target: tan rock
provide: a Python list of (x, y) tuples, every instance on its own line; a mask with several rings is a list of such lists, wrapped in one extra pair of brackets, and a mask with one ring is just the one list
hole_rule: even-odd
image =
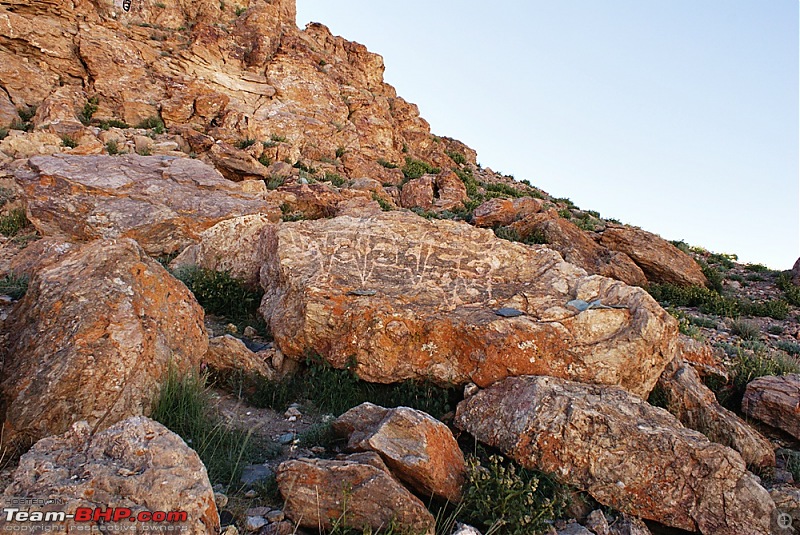
[(265, 227), (274, 224), (266, 214), (253, 214), (224, 220), (205, 230), (199, 235), (198, 243), (188, 247), (170, 263), (170, 269), (177, 269), (182, 267), (197, 266), (216, 271), (226, 271), (233, 277), (253, 286), (257, 286), (261, 266), (265, 261), (260, 241), (260, 237)]
[(783, 376), (767, 376), (758, 378), (748, 384), (745, 393), (742, 403), (742, 412), (748, 416), (754, 418), (788, 433), (795, 437), (800, 438), (800, 374), (790, 374)]
[(619, 280), (631, 285), (643, 287), (647, 285), (647, 280), (641, 269), (625, 254), (611, 251), (592, 240), (587, 233), (568, 220), (561, 217), (554, 210), (546, 213), (532, 215), (511, 225), (519, 234), (524, 239), (535, 233), (539, 233), (544, 239), (549, 247), (559, 252), (565, 260), (587, 270), (589, 273), (602, 275)]
[(7, 128), (19, 118), (16, 108), (5, 92), (0, 92), (0, 128)]
[(513, 199), (496, 198), (488, 200), (475, 209), (472, 222), (477, 226), (487, 228), (509, 225), (515, 221), (539, 212), (543, 206), (543, 201), (532, 197), (522, 197)]
[(39, 269), (31, 280), (27, 292), (5, 324), (9, 336), (0, 356), (3, 363), (1, 387), (4, 400), (4, 440), (33, 439), (64, 432), (77, 420), (87, 420), (93, 430), (102, 429), (130, 416), (147, 414), (160, 388), (160, 382), (171, 365), (181, 374), (197, 368), (207, 348), (207, 339), (203, 325), (203, 310), (185, 286), (169, 275), (161, 265), (150, 259), (132, 239), (96, 241), (63, 254), (57, 262)]
[(55, 89), (42, 103), (38, 108), (32, 121), (35, 128), (47, 128), (48, 131), (60, 136), (72, 134), (83, 129), (83, 126), (79, 120), (77, 114), (86, 101), (85, 95), (81, 89), (74, 86), (62, 86)]
[(264, 214), (276, 221), (281, 216), (277, 206), (256, 195), (244, 193), (240, 185), (226, 180), (215, 171), (197, 160), (166, 157), (116, 156), (63, 156), (30, 158), (27, 166), (17, 172), (16, 179), (25, 191), (29, 218), (41, 234), (73, 241), (86, 241), (98, 238), (132, 237), (151, 255), (175, 252), (197, 240), (201, 232), (223, 220), (247, 214)]
[[(677, 323), (643, 291), (603, 277), (590, 277), (545, 248), (527, 246), (497, 239), (491, 231), (452, 221), (430, 221), (406, 212), (387, 212), (362, 218), (344, 216), (326, 220), (285, 223), (264, 232), (265, 261), (260, 278), (266, 293), (260, 309), (271, 328), (278, 348), (288, 357), (302, 360), (307, 351), (315, 351), (339, 369), (354, 361), (354, 371), (365, 380), (387, 383), (417, 378), (455, 384), (475, 383), (483, 387), (510, 375), (546, 374), (605, 384), (617, 384), (645, 398), (676, 349)], [(580, 313), (566, 304), (575, 299), (598, 300), (621, 308), (591, 309)], [(504, 317), (494, 312), (506, 306), (523, 312), (519, 317)]]
[(49, 238), (45, 238), (33, 242), (11, 258), (6, 268), (0, 267), (0, 276), (4, 276), (9, 273), (30, 278), (39, 270), (60, 261), (63, 256), (73, 250), (77, 245), (61, 240)]
[(434, 177), (431, 175), (425, 175), (416, 179), (410, 180), (402, 187), (400, 195), (400, 205), (405, 208), (421, 208), (425, 210), (429, 210), (433, 208), (434, 200)]
[(420, 208), (426, 210), (443, 211), (461, 207), (468, 198), (464, 184), (454, 172), (448, 169), (436, 175), (425, 175), (417, 179), (408, 181), (402, 188), (400, 195), (400, 206), (407, 208)]
[(232, 372), (241, 372), (247, 375), (256, 374), (268, 380), (273, 380), (277, 378), (275, 372), (264, 359), (246, 347), (241, 340), (230, 335), (225, 335), (209, 339), (208, 351), (203, 360), (210, 367), (219, 372), (227, 373)]
[(587, 491), (599, 502), (629, 514), (657, 521), (672, 527), (714, 535), (770, 534), (770, 516), (775, 506), (768, 493), (748, 471), (739, 454), (726, 447), (709, 442), (702, 434), (685, 428), (671, 415), (616, 387), (592, 386), (546, 377), (516, 377), (507, 379), (463, 401), (457, 408), (455, 424), (485, 443), (498, 448), (525, 466), (554, 474), (559, 480)]
[(29, 158), (38, 155), (49, 155), (59, 153), (62, 149), (62, 142), (60, 137), (54, 134), (43, 131), (38, 131), (29, 133), (25, 133), (15, 130), (11, 130), (5, 139), (0, 142), (0, 152), (17, 159)]
[(704, 385), (695, 369), (678, 358), (669, 364), (660, 378), (658, 385), (666, 396), (668, 410), (686, 426), (702, 433), (712, 441), (729, 447), (740, 453), (747, 465), (762, 468), (775, 467), (775, 458), (774, 449), (768, 440), (734, 414), (721, 406), (717, 401), (713, 392)]
[(644, 272), (650, 282), (674, 284), (684, 286), (706, 286), (708, 282), (700, 267), (693, 259), (659, 236), (636, 228), (610, 225), (600, 236), (600, 243), (612, 251), (617, 251), (628, 255)]
[(223, 142), (218, 142), (211, 147), (208, 154), (216, 169), (224, 176), (230, 180), (237, 181), (264, 178), (269, 176), (267, 168), (260, 163), (253, 157), (243, 150), (237, 149)]
[[(0, 499), (6, 507), (18, 507), (18, 496), (34, 496), (43, 503), (30, 509), (45, 511), (61, 511), (73, 515), (78, 508), (102, 509), (129, 508), (133, 517), (145, 511), (186, 512), (186, 521), (166, 524), (173, 527), (184, 526), (189, 533), (213, 535), (219, 532), (219, 518), (214, 501), (214, 494), (204, 466), (196, 453), (178, 436), (159, 423), (142, 416), (126, 419), (99, 433), (93, 434), (92, 427), (85, 421), (75, 423), (64, 434), (45, 438), (36, 443), (21, 459), (11, 482)], [(126, 519), (116, 522), (77, 522), (73, 519), (66, 520), (63, 525), (68, 532), (79, 531), (84, 528), (99, 532), (114, 526), (141, 531), (164, 525), (130, 521)], [(0, 529), (9, 530), (19, 523), (7, 522), (5, 515), (0, 520)]]
[(718, 348), (714, 348), (708, 343), (699, 341), (691, 338), (685, 335), (681, 334), (679, 338), (679, 355), (686, 363), (691, 365), (698, 373), (702, 377), (715, 377), (725, 382), (729, 381), (729, 373), (723, 359), (725, 355), (723, 351)]
[(302, 459), (287, 461), (280, 465), (277, 472), (278, 487), (285, 500), (285, 515), (301, 526), (316, 529), (320, 527), (327, 530), (339, 519), (345, 519), (346, 526), (360, 530), (366, 528), (377, 530), (396, 522), (401, 527), (417, 533), (433, 534), (435, 520), (420, 500), (413, 495), (392, 477), (378, 455), (374, 453), (361, 453), (347, 456), (340, 460)]
[(436, 496), (452, 503), (459, 503), (465, 478), (465, 463), (463, 455), (450, 430), (442, 423), (421, 411), (405, 407), (387, 409), (365, 402), (342, 415), (333, 423), (334, 432), (348, 439), (347, 449), (351, 451), (373, 451), (379, 454), (395, 476), (412, 486), (422, 497)]

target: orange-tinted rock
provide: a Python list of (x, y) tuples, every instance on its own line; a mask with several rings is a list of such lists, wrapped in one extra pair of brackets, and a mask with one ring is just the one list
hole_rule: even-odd
[(115, 156), (62, 156), (31, 158), (27, 167), (17, 171), (16, 180), (23, 188), (30, 220), (42, 235), (77, 241), (87, 241), (98, 238), (130, 237), (135, 239), (151, 255), (175, 252), (197, 240), (201, 232), (222, 220), (242, 215), (262, 213), (277, 221), (281, 214), (276, 205), (266, 200), (263, 195), (245, 193), (241, 185), (226, 180), (216, 171), (197, 160), (168, 157)]
[(2, 348), (2, 392), (4, 400), (5, 440), (24, 438), (37, 439), (65, 431), (77, 420), (87, 420), (93, 429), (102, 429), (130, 416), (147, 414), (170, 365), (182, 374), (198, 367), (208, 345), (203, 323), (204, 312), (187, 288), (147, 255), (132, 239), (96, 241), (67, 252), (56, 262), (37, 271), (31, 280), (27, 292), (5, 324), (9, 336)]
[(70, 135), (83, 129), (83, 125), (79, 120), (77, 114), (87, 100), (82, 91), (74, 86), (64, 86), (55, 89), (42, 103), (38, 108), (32, 120), (35, 127), (44, 128), (53, 133), (60, 135)]
[(783, 376), (767, 376), (758, 378), (748, 384), (745, 393), (742, 403), (742, 412), (749, 416), (788, 433), (795, 437), (800, 439), (800, 374), (790, 374)]
[(770, 534), (770, 514), (775, 507), (768, 493), (748, 471), (739, 454), (729, 448), (709, 442), (702, 434), (683, 427), (673, 416), (616, 387), (592, 386), (546, 377), (514, 377), (506, 380), (478, 393), (458, 405), (455, 424), (491, 447), (496, 447), (525, 466), (551, 473), (561, 481), (585, 490), (599, 502), (623, 512), (682, 529), (711, 535)]
[(236, 181), (258, 179), (262, 179), (269, 176), (268, 169), (246, 152), (224, 143), (216, 143), (211, 148), (209, 152), (209, 156), (215, 167), (224, 176), (230, 180)]
[(444, 211), (463, 206), (463, 201), (467, 200), (466, 188), (464, 184), (452, 170), (446, 170), (437, 175), (425, 175), (417, 179), (408, 181), (402, 188), (400, 195), (400, 206), (407, 208), (420, 208), (424, 210)]
[(667, 366), (659, 381), (658, 386), (666, 397), (666, 408), (686, 426), (702, 433), (712, 441), (729, 447), (739, 452), (747, 465), (762, 468), (775, 466), (774, 449), (768, 440), (733, 413), (722, 407), (717, 401), (713, 392), (704, 385), (694, 368), (680, 359), (676, 359)]
[(600, 243), (611, 250), (623, 253), (630, 257), (643, 271), (650, 282), (675, 284), (682, 286), (706, 286), (708, 282), (700, 267), (692, 258), (664, 239), (652, 233), (637, 228), (618, 226), (608, 226), (600, 236)]
[(392, 475), (376, 453), (358, 453), (337, 460), (315, 459), (302, 459), (287, 461), (281, 464), (277, 472), (278, 487), (285, 500), (285, 515), (303, 527), (329, 530), (338, 519), (346, 518), (344, 527), (377, 530), (395, 523), (401, 528), (414, 532), (428, 535), (433, 533), (435, 521), (422, 502), (407, 490)]
[(350, 410), (338, 418), (333, 425), (334, 431), (348, 439), (347, 449), (351, 451), (373, 451), (379, 454), (395, 476), (411, 486), (423, 497), (435, 496), (453, 503), (459, 502), (465, 478), (465, 463), (463, 455), (455, 439), (447, 426), (423, 412), (405, 407), (386, 409), (367, 402)]
[(597, 274), (620, 280), (628, 284), (638, 286), (646, 286), (647, 280), (641, 269), (625, 254), (611, 251), (592, 240), (587, 233), (568, 220), (559, 216), (554, 210), (549, 212), (530, 216), (517, 222), (511, 226), (524, 239), (536, 232), (540, 234), (549, 247), (559, 252), (565, 260), (578, 266), (593, 274)]
[(241, 340), (230, 335), (209, 338), (208, 350), (203, 360), (208, 366), (219, 372), (241, 372), (247, 375), (256, 374), (268, 380), (276, 380), (276, 374), (262, 356), (248, 349)]
[[(441, 220), (430, 221), (410, 213), (394, 211), (361, 218), (345, 216), (324, 220), (287, 223), (264, 230), (265, 260), (260, 279), (266, 293), (260, 309), (271, 328), (278, 348), (289, 358), (301, 359), (312, 350), (340, 369), (354, 362), (353, 370), (365, 380), (387, 383), (413, 378), (432, 378), (442, 383), (487, 385), (509, 375), (544, 374), (621, 386), (645, 398), (674, 354), (678, 324), (644, 290), (602, 277), (589, 276), (545, 247), (518, 244), (496, 238), (493, 232), (457, 222)], [(573, 299), (596, 300), (619, 307), (578, 312), (567, 304)], [(494, 311), (506, 307), (520, 310), (519, 317), (503, 317)]]
[[(219, 533), (219, 518), (214, 500), (214, 494), (204, 466), (197, 454), (177, 435), (159, 423), (144, 417), (131, 417), (95, 435), (87, 422), (76, 422), (65, 434), (43, 438), (22, 456), (11, 483), (0, 498), (5, 507), (18, 507), (19, 496), (34, 496), (39, 500), (36, 511), (59, 511), (73, 515), (79, 507), (106, 510), (117, 508), (130, 508), (132, 518), (144, 511), (182, 511), (186, 513), (186, 521), (168, 525), (185, 527), (188, 533), (213, 535)], [(99, 521), (78, 522), (69, 518), (62, 525), (68, 533), (86, 529), (101, 533), (110, 523)], [(125, 521), (125, 526), (136, 532), (151, 530), (158, 524)], [(11, 531), (16, 522), (7, 522), (5, 515), (0, 520), (0, 529)]]
[(543, 203), (541, 200), (531, 197), (522, 197), (513, 199), (496, 198), (488, 200), (476, 208), (473, 214), (473, 224), (479, 227), (489, 228), (493, 227), (509, 225), (518, 219), (521, 219), (538, 212), (542, 209)]
[(18, 276), (32, 277), (38, 270), (60, 261), (63, 256), (74, 249), (78, 245), (61, 240), (49, 238), (46, 238), (33, 242), (13, 256), (9, 261), (7, 265), (0, 266), (0, 277), (12, 273)]
[(433, 208), (434, 196), (434, 177), (431, 175), (426, 175), (409, 181), (402, 187), (400, 195), (400, 205), (405, 208), (421, 208), (427, 210)]

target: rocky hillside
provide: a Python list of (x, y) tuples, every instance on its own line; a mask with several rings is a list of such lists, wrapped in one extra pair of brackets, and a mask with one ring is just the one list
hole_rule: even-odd
[[(22, 516), (7, 514), (0, 522), (9, 531), (28, 520), (75, 529), (85, 522), (104, 530), (178, 522), (192, 533), (477, 533), (647, 534), (652, 533), (754, 534), (793, 533), (787, 522), (800, 523), (800, 408), (800, 271), (779, 273), (621, 224), (477, 164), (475, 151), (454, 139), (434, 135), (416, 108), (383, 81), (383, 58), (314, 24), (297, 29), (294, 1), (0, 0), (0, 403), (4, 504), (35, 497)], [(92, 509), (118, 508), (108, 518)]]

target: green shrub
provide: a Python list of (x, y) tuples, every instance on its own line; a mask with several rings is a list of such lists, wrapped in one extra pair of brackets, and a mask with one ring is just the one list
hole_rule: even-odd
[(478, 181), (474, 177), (471, 170), (454, 169), (455, 172), (465, 185), (467, 196), (479, 202), (483, 200), (477, 198), (479, 194), (478, 189)]
[(113, 127), (114, 128), (126, 129), (131, 127), (125, 122), (115, 119), (105, 120), (100, 122), (99, 125), (102, 130), (108, 130)]
[(795, 481), (800, 481), (800, 452), (782, 448), (777, 451), (778, 456), (784, 460), (785, 469), (791, 473)]
[(235, 10), (235, 15), (238, 17), (245, 13), (247, 9), (243, 7), (237, 7)]
[(562, 209), (558, 210), (558, 215), (563, 218), (566, 219), (572, 219), (573, 216), (570, 210), (565, 208), (566, 209)]
[(74, 148), (78, 146), (78, 144), (76, 140), (72, 137), (68, 135), (65, 135), (61, 137), (62, 145), (69, 148)]
[(504, 183), (492, 183), (490, 184), (485, 184), (484, 187), (487, 192), (493, 192), (513, 197), (522, 197), (526, 195), (512, 186)]
[(784, 292), (784, 296), (787, 302), (796, 307), (800, 307), (800, 287), (793, 284), (791, 280), (791, 275), (788, 273), (782, 273), (778, 276), (777, 283), (778, 288)]
[(346, 179), (340, 175), (336, 173), (330, 172), (326, 172), (322, 180), (331, 182), (331, 184), (337, 187), (340, 187), (346, 183)]
[(495, 235), (499, 238), (515, 242), (523, 243), (528, 245), (541, 244), (547, 244), (548, 242), (543, 232), (538, 229), (534, 230), (531, 234), (524, 238), (523, 239), (513, 227), (498, 227), (494, 229)]
[(423, 161), (414, 159), (406, 156), (405, 165), (402, 169), (404, 175), (406, 179), (415, 179), (427, 174), (438, 174), (441, 170)]
[(120, 153), (120, 150), (118, 144), (116, 140), (109, 140), (105, 145), (106, 150), (109, 155), (116, 155)]
[(737, 255), (733, 254), (716, 253), (708, 254), (707, 260), (709, 264), (717, 264), (721, 265), (724, 269), (730, 269), (734, 267), (734, 261), (738, 259)]
[(17, 276), (11, 273), (0, 279), (0, 295), (7, 295), (16, 300), (20, 299), (26, 293), (28, 286), (28, 276)]
[(86, 126), (90, 125), (93, 115), (97, 111), (99, 102), (99, 98), (95, 96), (88, 99), (78, 117), (81, 123)]
[(377, 160), (378, 165), (379, 164), (385, 168), (390, 169), (395, 169), (399, 166), (382, 158)]
[(272, 164), (272, 160), (264, 153), (261, 154), (258, 159), (259, 163), (266, 167), (268, 167)]
[(395, 210), (391, 203), (386, 200), (375, 192), (372, 192), (372, 199), (377, 202), (383, 211), (390, 211)]
[(771, 270), (770, 269), (762, 264), (748, 264), (744, 266), (746, 270), (751, 271), (757, 273), (761, 273), (768, 272)]
[(346, 149), (343, 147), (338, 147), (335, 152), (335, 156), (337, 159), (342, 157), (346, 152)]
[(464, 491), (460, 519), (486, 533), (490, 532), (500, 535), (528, 535), (547, 532), (551, 522), (564, 514), (568, 501), (568, 493), (566, 488), (556, 483), (547, 475), (534, 471), (521, 468), (498, 455), (490, 455), (484, 465), (474, 455), (467, 458), (467, 479)]
[(215, 271), (195, 266), (191, 266), (177, 269), (173, 274), (186, 285), (206, 312), (235, 320), (241, 320), (256, 315), (263, 292), (251, 289), (225, 271)]
[(738, 318), (733, 321), (731, 325), (731, 333), (745, 340), (758, 340), (760, 336), (760, 329), (757, 323), (744, 319)]
[(293, 167), (310, 174), (311, 175), (312, 175), (316, 174), (317, 170), (317, 169), (312, 166), (304, 164), (304, 163), (300, 161), (296, 161)]
[(778, 320), (784, 320), (788, 318), (789, 312), (789, 304), (785, 301), (780, 299), (761, 302), (742, 302), (740, 306), (743, 314), (761, 317), (769, 317)]
[(776, 343), (776, 347), (781, 350), (793, 356), (800, 356), (800, 344), (794, 342), (781, 340)]
[(4, 216), (0, 216), (0, 234), (1, 234), (7, 237), (13, 237), (23, 230), (29, 228), (31, 224), (27, 217), (24, 209), (20, 208), (16, 208), (6, 215)]
[(456, 164), (460, 165), (464, 165), (467, 163), (467, 159), (465, 155), (461, 153), (454, 151), (446, 151), (446, 153)]
[(140, 122), (137, 126), (137, 128), (144, 129), (152, 129), (155, 134), (163, 134), (165, 131), (165, 125), (163, 121), (160, 117), (156, 116), (152, 116)]
[(256, 459), (257, 455), (250, 435), (241, 431), (228, 429), (211, 409), (212, 403), (205, 388), (206, 378), (194, 375), (180, 376), (174, 368), (170, 368), (162, 386), (160, 394), (154, 403), (151, 418), (159, 422), (183, 438), (186, 443), (197, 452), (207, 470), (210, 481), (214, 484), (232, 485), (238, 481), (243, 467)]
[(723, 292), (723, 275), (719, 271), (702, 260), (699, 260), (698, 263), (700, 266), (703, 273), (708, 281), (711, 288), (718, 293)]
[(284, 136), (280, 135), (271, 135), (271, 141), (276, 144), (279, 143), (288, 143), (288, 139)]
[(766, 331), (770, 334), (776, 335), (780, 335), (784, 333), (784, 328), (782, 325), (774, 324), (775, 325), (770, 325)]
[(730, 317), (737, 317), (741, 314), (739, 301), (725, 297), (716, 292), (701, 286), (682, 287), (670, 284), (650, 284), (647, 290), (655, 300), (664, 303), (674, 306), (697, 307), (704, 313)]
[(273, 175), (268, 179), (265, 180), (266, 185), (269, 190), (275, 190), (282, 186), (285, 182), (285, 178), (277, 175)]
[(242, 150), (247, 148), (255, 144), (256, 140), (249, 138), (244, 138), (246, 139), (237, 140), (239, 141), (235, 142), (235, 147)]

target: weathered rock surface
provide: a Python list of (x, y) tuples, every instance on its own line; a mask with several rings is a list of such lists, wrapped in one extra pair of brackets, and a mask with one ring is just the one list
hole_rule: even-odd
[(786, 432), (800, 439), (800, 374), (790, 374), (783, 376), (767, 376), (756, 379), (747, 385), (742, 404), (742, 412), (749, 416)]
[(545, 213), (536, 214), (516, 222), (512, 226), (523, 239), (535, 233), (540, 233), (549, 247), (559, 252), (565, 260), (578, 266), (593, 274), (597, 274), (616, 279), (635, 286), (646, 286), (647, 280), (644, 273), (626, 254), (612, 251), (592, 240), (589, 235), (570, 221), (560, 216), (552, 210)]
[[(212, 490), (205, 468), (198, 456), (181, 438), (162, 425), (145, 417), (131, 417), (95, 435), (86, 421), (77, 422), (64, 434), (45, 438), (36, 443), (21, 459), (12, 481), (0, 499), (10, 508), (12, 498), (28, 496), (42, 501), (54, 500), (54, 504), (35, 506), (36, 511), (62, 511), (73, 515), (78, 507), (98, 508), (130, 508), (133, 516), (146, 511), (186, 511), (186, 521), (158, 525), (175, 527), (184, 526), (189, 534), (219, 534), (219, 520)], [(78, 531), (83, 527), (99, 532), (106, 531), (110, 523), (67, 520), (65, 526), (68, 532)], [(125, 519), (115, 525), (138, 531), (157, 526)], [(0, 520), (0, 529), (13, 529), (14, 523), (5, 521), (5, 514)]]
[(366, 527), (376, 530), (389, 526), (393, 521), (415, 533), (432, 534), (435, 521), (422, 502), (402, 486), (392, 475), (376, 453), (359, 453), (350, 455), (339, 460), (305, 459), (286, 461), (278, 467), (277, 480), (279, 489), (286, 502), (284, 511), (287, 517), (304, 527), (330, 529), (333, 523), (346, 512), (346, 525), (360, 530)]
[(256, 374), (269, 380), (277, 379), (275, 372), (263, 357), (247, 348), (241, 340), (230, 335), (224, 335), (209, 339), (208, 351), (203, 360), (210, 367), (219, 372), (241, 372), (245, 374)]
[(64, 255), (79, 245), (58, 239), (45, 238), (30, 244), (9, 258), (3, 258), (0, 262), (0, 276), (4, 276), (10, 273), (20, 276), (32, 277), (35, 272), (56, 262)]
[(652, 233), (637, 228), (618, 226), (608, 226), (605, 231), (600, 234), (600, 243), (611, 250), (625, 253), (642, 269), (650, 282), (675, 284), (682, 286), (706, 286), (708, 282), (700, 267), (692, 258), (664, 239)]
[(455, 173), (448, 169), (436, 175), (425, 175), (417, 179), (411, 180), (404, 185), (400, 193), (400, 206), (407, 208), (420, 208), (424, 210), (442, 211), (449, 210), (462, 206), (464, 201), (468, 199), (465, 186)]
[(204, 312), (187, 288), (147, 255), (132, 239), (96, 241), (70, 251), (48, 267), (41, 268), (32, 278), (27, 292), (5, 324), (7, 340), (0, 347), (0, 359), (3, 363), (1, 388), (4, 401), (4, 439), (21, 438), (37, 439), (65, 431), (77, 420), (86, 420), (94, 430), (102, 429), (130, 416), (147, 414), (170, 364), (181, 374), (198, 367), (208, 344), (203, 324)]
[[(341, 217), (327, 220), (287, 223), (264, 230), (266, 262), (260, 274), (265, 293), (260, 310), (270, 326), (278, 348), (289, 358), (300, 359), (311, 349), (339, 368), (354, 360), (354, 371), (363, 379), (376, 382), (394, 382), (412, 378), (432, 378), (443, 383), (488, 385), (509, 375), (539, 374), (572, 378), (587, 382), (619, 385), (645, 398), (676, 349), (677, 323), (642, 290), (603, 277), (591, 277), (544, 247), (531, 247), (496, 238), (492, 232), (451, 221), (430, 221), (409, 213), (391, 212), (365, 218)], [(574, 299), (598, 300), (621, 308), (593, 309), (578, 313), (566, 304)], [(506, 307), (517, 309), (523, 314), (513, 318), (499, 316), (494, 311)]]
[(217, 271), (226, 271), (233, 277), (254, 286), (258, 284), (259, 272), (264, 260), (260, 240), (260, 236), (265, 226), (272, 224), (269, 216), (264, 214), (253, 214), (224, 220), (205, 230), (198, 237), (198, 243), (189, 246), (170, 263), (170, 268), (175, 269), (183, 267), (196, 266)]
[(525, 466), (552, 473), (560, 480), (586, 490), (599, 502), (629, 514), (658, 521), (669, 526), (710, 534), (767, 534), (774, 504), (768, 494), (748, 471), (739, 454), (726, 447), (709, 442), (702, 434), (685, 428), (671, 415), (615, 387), (592, 386), (546, 377), (518, 377), (507, 379), (467, 399), (458, 406), (455, 423), (482, 442), (498, 448)]
[(333, 424), (334, 432), (348, 439), (347, 448), (351, 451), (375, 451), (398, 478), (407, 483), (423, 497), (437, 496), (455, 504), (460, 501), (462, 488), (465, 478), (465, 463), (463, 454), (451, 432), (445, 425), (424, 412), (405, 407), (386, 409), (370, 403), (364, 403), (341, 415)]
[(93, 239), (126, 237), (133, 238), (151, 255), (175, 252), (197, 240), (201, 232), (224, 219), (251, 214), (262, 214), (277, 222), (281, 210), (262, 196), (245, 193), (240, 185), (226, 180), (216, 171), (197, 160), (168, 157), (116, 156), (60, 156), (30, 158), (27, 167), (16, 172), (16, 180), (24, 189), (29, 218), (42, 235), (76, 241), (88, 241)]
[(658, 383), (666, 398), (666, 408), (687, 427), (702, 433), (714, 442), (730, 447), (740, 453), (747, 465), (764, 468), (776, 465), (774, 449), (768, 440), (733, 413), (721, 406), (717, 401), (713, 392), (704, 385), (695, 369), (678, 358), (667, 366)]
[(538, 212), (542, 209), (544, 203), (540, 200), (532, 197), (522, 197), (520, 198), (511, 199), (497, 198), (491, 199), (478, 206), (473, 213), (472, 223), (476, 226), (486, 228), (501, 226), (506, 226), (517, 220)]

